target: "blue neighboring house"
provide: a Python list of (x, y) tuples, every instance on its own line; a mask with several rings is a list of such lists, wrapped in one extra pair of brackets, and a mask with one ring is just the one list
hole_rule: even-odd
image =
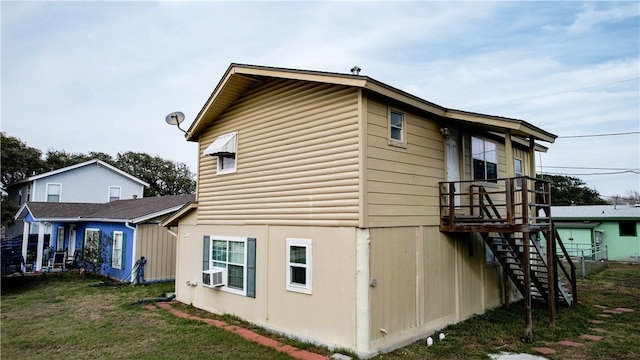
[[(97, 159), (88, 161), (32, 176), (9, 185), (7, 189), (7, 201), (19, 207), (28, 202), (75, 203), (106, 203), (112, 201), (137, 198), (143, 198), (144, 188), (150, 185), (149, 184), (107, 163)], [(2, 238), (3, 255), (6, 255), (5, 250), (15, 250), (20, 247), (20, 239), (24, 237), (24, 233), (31, 234), (32, 244), (39, 231), (36, 223), (32, 224), (18, 221), (6, 228)], [(29, 258), (27, 262), (32, 263), (37, 259)], [(28, 245), (22, 243), (22, 248), (26, 250)], [(28, 254), (25, 252), (21, 255), (26, 259)], [(46, 233), (47, 241), (51, 233)], [(29, 256), (36, 256), (32, 252)]]
[[(70, 203), (28, 202), (22, 205), (15, 218), (30, 224), (38, 224), (39, 233), (35, 251), (38, 255), (29, 257), (35, 259), (34, 264), (26, 264), (30, 271), (50, 270), (74, 265), (87, 267), (90, 271), (94, 265), (100, 265), (99, 272), (103, 275), (123, 281), (133, 281), (135, 276), (133, 271), (137, 261), (146, 260), (145, 277), (148, 281), (172, 280), (175, 276), (176, 240), (175, 233), (159, 226), (161, 221), (195, 199), (195, 194), (180, 195), (121, 200), (101, 204), (91, 203)], [(32, 253), (35, 249), (23, 249)], [(49, 238), (45, 237), (45, 233), (50, 233)]]

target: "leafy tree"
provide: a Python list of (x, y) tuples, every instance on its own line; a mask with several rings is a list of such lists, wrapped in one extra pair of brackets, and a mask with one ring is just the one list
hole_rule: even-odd
[(34, 174), (42, 172), (45, 167), (41, 157), (41, 151), (29, 146), (24, 142), (18, 138), (6, 135), (4, 132), (0, 132), (0, 174), (2, 187), (1, 214), (1, 221), (2, 225), (8, 225), (13, 223), (13, 217), (19, 208), (8, 201), (6, 191), (8, 186), (13, 183), (25, 179)]
[(95, 159), (103, 161), (111, 165), (116, 166), (116, 163), (112, 156), (108, 154), (100, 152), (90, 152), (86, 154), (78, 153), (69, 153), (62, 150), (53, 150), (49, 149), (45, 155), (45, 163), (48, 171), (51, 171)]
[(1, 132), (0, 146), (1, 160), (1, 171), (2, 189), (6, 190), (7, 186), (15, 182), (26, 179), (30, 176), (43, 172), (46, 168), (41, 156), (42, 154), (40, 150), (29, 146), (24, 142), (16, 137), (8, 136), (3, 132)]
[(129, 152), (118, 153), (116, 160), (116, 166), (122, 170), (132, 175), (137, 177), (150, 184), (149, 188), (145, 188), (144, 196), (156, 196), (173, 195), (193, 193), (195, 190), (195, 182), (193, 179), (193, 174), (186, 164), (180, 162), (176, 163), (161, 158), (157, 156), (153, 157), (145, 153)]
[(578, 178), (569, 176), (538, 174), (538, 177), (551, 182), (551, 197), (552, 205), (593, 205), (608, 204), (595, 189), (591, 189), (587, 187), (585, 182)]
[(13, 223), (13, 217), (18, 209), (16, 205), (8, 202), (6, 191), (8, 185), (27, 178), (33, 175), (58, 169), (94, 159), (99, 159), (136, 177), (150, 184), (144, 191), (144, 196), (156, 196), (186, 194), (195, 192), (195, 184), (194, 175), (185, 163), (172, 161), (142, 153), (130, 152), (118, 153), (115, 158), (108, 154), (100, 152), (76, 153), (69, 153), (63, 150), (48, 150), (44, 157), (41, 151), (28, 145), (16, 137), (8, 136), (1, 131), (1, 151), (2, 207), (2, 225), (7, 225)]

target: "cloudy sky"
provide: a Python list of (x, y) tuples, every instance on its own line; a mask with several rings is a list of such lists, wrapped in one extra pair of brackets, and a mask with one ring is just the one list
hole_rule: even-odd
[(365, 75), (445, 107), (521, 119), (560, 136), (547, 153), (536, 158), (544, 172), (576, 176), (605, 196), (640, 190), (640, 4), (636, 2), (185, 2), (53, 2), (1, 2), (1, 130), (45, 152), (49, 149), (80, 153), (99, 151), (113, 155), (125, 151), (144, 152), (187, 164), (196, 171), (197, 145), (185, 142), (180, 132), (164, 123), (166, 114), (178, 110), (186, 114), (185, 128), (189, 126), (231, 62), (346, 73), (357, 64)]

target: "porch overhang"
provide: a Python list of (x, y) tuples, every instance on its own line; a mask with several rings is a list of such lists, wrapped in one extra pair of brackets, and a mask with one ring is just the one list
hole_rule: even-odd
[(505, 133), (506, 129), (513, 135), (528, 138), (533, 138), (537, 140), (553, 143), (558, 136), (537, 127), (522, 120), (469, 112), (458, 110), (448, 109), (445, 114), (445, 118), (464, 125), (474, 125), (498, 133)]

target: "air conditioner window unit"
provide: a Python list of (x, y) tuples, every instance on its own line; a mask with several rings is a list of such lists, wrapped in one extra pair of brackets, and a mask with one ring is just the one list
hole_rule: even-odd
[(226, 285), (226, 269), (213, 268), (215, 269), (206, 270), (202, 272), (202, 285), (206, 287), (216, 288), (217, 287), (221, 287)]

